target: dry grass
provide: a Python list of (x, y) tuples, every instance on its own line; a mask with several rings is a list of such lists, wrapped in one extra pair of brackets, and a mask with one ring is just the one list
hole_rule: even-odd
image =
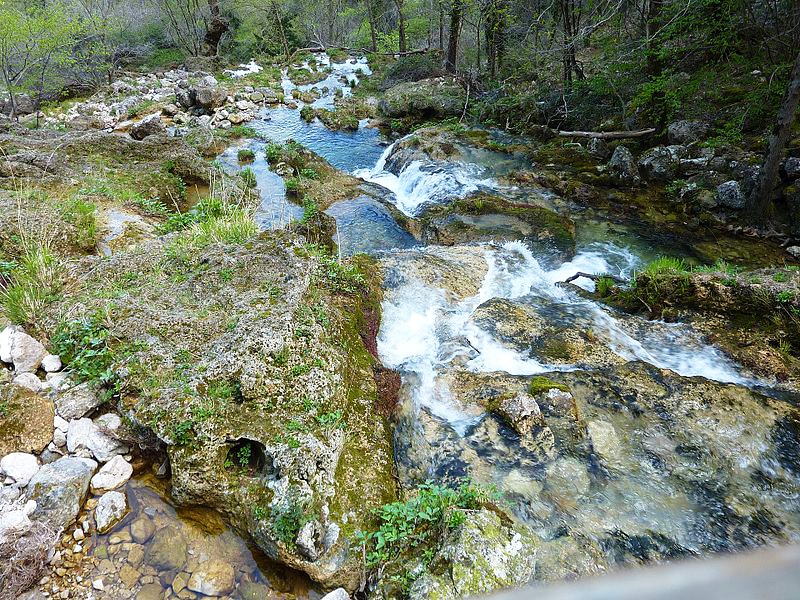
[(57, 532), (48, 525), (44, 523), (36, 521), (31, 529), (23, 536), (11, 537), (0, 543), (0, 600), (14, 600), (20, 594), (34, 586), (45, 573), (49, 554), (54, 547), (58, 538)]

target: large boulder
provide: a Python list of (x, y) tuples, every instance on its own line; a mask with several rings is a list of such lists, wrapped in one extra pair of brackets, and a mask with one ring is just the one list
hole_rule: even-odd
[(703, 122), (687, 120), (681, 120), (669, 124), (667, 130), (668, 139), (671, 144), (688, 144), (700, 141), (706, 138), (710, 129), (709, 125)]
[(495, 512), (484, 509), (469, 513), (464, 523), (449, 535), (434, 556), (431, 564), (411, 586), (408, 597), (413, 600), (451, 600), (487, 594), (502, 589), (527, 584), (535, 574), (537, 551), (541, 543), (538, 537), (525, 526), (510, 523)]
[(37, 502), (35, 517), (44, 519), (56, 528), (65, 528), (73, 522), (78, 514), (88, 491), (91, 478), (97, 467), (97, 463), (90, 459), (70, 457), (63, 457), (49, 464), (44, 465), (30, 481), (28, 491), (29, 497)]
[(623, 145), (619, 145), (615, 149), (606, 167), (611, 176), (620, 183), (628, 185), (638, 183), (639, 179), (637, 164), (630, 150)]
[(53, 403), (50, 399), (15, 384), (0, 384), (0, 405), (5, 406), (5, 414), (0, 420), (0, 456), (13, 452), (29, 452), (38, 453), (44, 450), (53, 438), (53, 428), (54, 410)]
[(38, 472), (40, 467), (36, 456), (28, 453), (13, 452), (0, 458), (0, 472), (7, 477), (11, 477), (18, 486), (26, 486), (34, 475)]
[(639, 171), (645, 178), (660, 181), (668, 181), (674, 178), (677, 174), (680, 163), (682, 157), (686, 155), (686, 149), (682, 146), (659, 146), (649, 150), (642, 155), (638, 161)]
[(163, 133), (165, 130), (164, 126), (161, 120), (160, 114), (156, 113), (148, 116), (133, 124), (130, 130), (130, 136), (134, 139), (140, 141), (149, 136)]
[(226, 102), (227, 94), (225, 90), (215, 86), (198, 86), (194, 91), (194, 104), (199, 107), (208, 111), (221, 106)]
[(460, 115), (463, 111), (466, 100), (466, 93), (459, 81), (451, 77), (441, 77), (412, 82), (402, 83), (391, 88), (385, 94), (379, 105), (379, 110), (384, 116), (392, 118), (409, 116), (421, 120), (432, 118), (443, 118)]
[(717, 188), (717, 201), (723, 206), (734, 209), (741, 209), (746, 207), (747, 199), (740, 186), (739, 181), (731, 180), (721, 184)]

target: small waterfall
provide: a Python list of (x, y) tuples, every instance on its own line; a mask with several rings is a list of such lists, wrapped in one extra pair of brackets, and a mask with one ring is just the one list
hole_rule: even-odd
[(367, 181), (381, 185), (394, 193), (396, 206), (406, 215), (413, 216), (419, 214), (425, 205), (444, 202), (457, 198), (461, 198), (483, 189), (496, 187), (496, 183), (490, 178), (486, 177), (482, 168), (474, 163), (450, 163), (414, 160), (397, 175), (386, 169), (386, 164), (389, 158), (397, 149), (397, 145), (407, 137), (387, 147), (376, 164), (372, 169), (360, 169), (353, 174)]
[[(514, 375), (531, 375), (551, 371), (576, 370), (580, 365), (549, 364), (509, 348), (469, 320), (479, 304), (495, 298), (544, 304), (547, 309), (591, 331), (614, 353), (626, 360), (638, 360), (688, 376), (701, 376), (712, 380), (745, 384), (750, 383), (719, 350), (707, 344), (687, 325), (627, 318), (556, 284), (576, 272), (629, 274), (638, 264), (638, 259), (627, 250), (606, 244), (579, 252), (574, 259), (551, 270), (544, 270), (531, 251), (522, 242), (509, 242), (500, 247), (486, 248), (487, 273), (477, 294), (460, 302), (449, 303), (444, 290), (429, 286), (411, 277), (396, 288), (387, 291), (383, 307), (383, 321), (378, 340), (381, 358), (386, 366), (415, 374), (418, 383), (412, 393), (417, 405), (450, 422), (459, 431), (471, 418), (453, 403), (439, 375), (451, 362), (454, 354), (449, 344), (454, 340), (469, 340), (462, 352), (475, 354), (464, 366), (475, 372), (504, 372)], [(590, 289), (593, 283), (585, 279), (575, 282)], [(411, 251), (426, 254), (426, 249)]]

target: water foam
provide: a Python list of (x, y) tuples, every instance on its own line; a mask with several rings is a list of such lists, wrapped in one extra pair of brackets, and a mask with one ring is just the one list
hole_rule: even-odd
[(399, 175), (386, 170), (386, 162), (394, 152), (397, 142), (385, 149), (374, 168), (357, 170), (354, 174), (364, 180), (378, 184), (393, 192), (395, 205), (404, 213), (409, 216), (417, 215), (425, 205), (444, 202), (456, 198), (461, 198), (483, 189), (496, 187), (495, 182), (484, 175), (481, 167), (472, 163), (439, 163), (432, 161), (413, 161), (403, 169)]
[[(685, 376), (701, 376), (715, 381), (745, 384), (750, 382), (740, 374), (735, 364), (714, 347), (707, 344), (688, 325), (646, 321), (620, 315), (557, 284), (578, 271), (591, 274), (612, 273), (623, 275), (634, 270), (639, 261), (629, 250), (606, 244), (597, 244), (554, 269), (545, 270), (528, 247), (520, 242), (509, 242), (499, 247), (486, 248), (487, 273), (476, 296), (454, 303), (448, 302), (444, 290), (431, 287), (411, 277), (396, 288), (387, 291), (383, 307), (383, 319), (378, 341), (381, 359), (388, 367), (416, 374), (417, 383), (412, 395), (417, 406), (424, 406), (432, 413), (450, 422), (457, 431), (463, 432), (471, 419), (450, 398), (450, 394), (440, 375), (457, 353), (444, 347), (453, 340), (466, 339), (474, 356), (465, 365), (474, 372), (504, 372), (514, 375), (532, 375), (550, 371), (576, 370), (581, 365), (552, 365), (511, 349), (469, 320), (479, 304), (495, 298), (540, 303), (583, 328), (588, 328), (615, 353), (626, 360), (640, 360)], [(585, 278), (575, 282), (588, 289), (594, 284)]]

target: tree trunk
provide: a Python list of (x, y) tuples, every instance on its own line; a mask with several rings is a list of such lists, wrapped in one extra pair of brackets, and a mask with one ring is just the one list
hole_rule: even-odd
[(373, 0), (365, 0), (368, 16), (369, 25), (370, 29), (371, 45), (371, 49), (373, 52), (377, 52), (377, 33), (375, 19), (375, 13), (373, 4)]
[(656, 43), (656, 38), (659, 29), (662, 4), (662, 0), (649, 0), (646, 25), (647, 41), (647, 72), (649, 76), (654, 77), (660, 76), (662, 70), (662, 66), (658, 51), (660, 45)]
[(220, 15), (219, 0), (208, 0), (209, 9), (211, 14), (211, 18), (206, 31), (203, 42), (202, 52), (204, 56), (217, 56), (219, 44), (223, 35), (229, 30), (229, 24), (227, 20)]
[(763, 222), (766, 218), (775, 182), (785, 147), (791, 133), (791, 129), (800, 99), (800, 52), (796, 58), (788, 89), (778, 113), (776, 124), (770, 136), (767, 155), (756, 185), (750, 196), (748, 204), (748, 210), (755, 219)]
[(399, 52), (403, 53), (407, 51), (404, 9), (404, 0), (394, 0), (398, 11), (398, 23), (399, 45)]
[(451, 11), (450, 32), (447, 57), (445, 66), (448, 72), (455, 73), (457, 65), (459, 39), (461, 27), (464, 8), (464, 0), (453, 0)]
[(271, 1), (271, 6), (273, 10), (277, 26), (280, 34), (286, 60), (289, 60), (290, 56), (290, 51), (284, 29), (282, 21), (282, 17), (277, 2), (274, 0)]
[(507, 0), (491, 0), (488, 7), (486, 21), (487, 57), (490, 75), (492, 78), (496, 77), (502, 65), (502, 60), (505, 45)]
[(443, 52), (444, 50), (444, 9), (443, 0), (439, 0), (438, 7), (438, 27), (439, 29), (438, 34), (439, 38), (438, 43), (439, 50)]

